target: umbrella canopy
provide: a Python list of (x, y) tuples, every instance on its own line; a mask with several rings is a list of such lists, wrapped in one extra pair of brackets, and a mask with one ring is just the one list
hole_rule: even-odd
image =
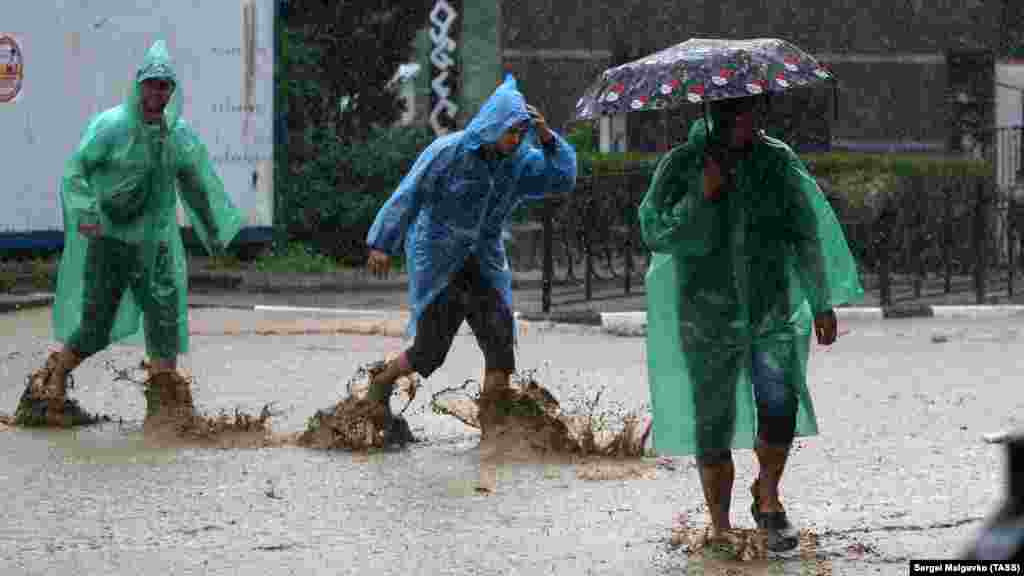
[(643, 58), (605, 71), (597, 81), (589, 87), (576, 106), (576, 120), (639, 111), (659, 110), (689, 104), (700, 104), (720, 100), (761, 95), (835, 80), (834, 76), (809, 54), (785, 40), (768, 38), (741, 40), (717, 39), (692, 39)]

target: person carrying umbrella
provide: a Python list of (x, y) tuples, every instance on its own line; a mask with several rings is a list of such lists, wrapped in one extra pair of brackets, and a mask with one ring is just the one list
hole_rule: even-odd
[[(463, 320), (468, 321), (484, 354), (485, 368), (481, 405), (494, 407), (486, 400), (508, 388), (515, 367), (511, 277), (502, 236), (503, 224), (522, 201), (543, 199), (547, 195), (573, 191), (577, 172), (576, 154), (571, 145), (549, 127), (539, 111), (527, 103), (509, 74), (465, 129), (440, 137), (423, 152), (388, 201), (381, 208), (367, 236), (369, 270), (376, 275), (387, 275), (391, 258), (404, 250), (409, 272), (409, 298), (413, 311), (406, 333), (414, 339), (412, 345), (396, 359), (373, 370), (368, 398), (380, 407), (375, 418), (388, 437), (394, 428), (389, 403), (395, 381), (415, 372), (426, 378), (442, 365)], [(482, 413), (480, 419), (483, 435), (499, 415)], [(532, 145), (520, 146), (525, 137)]]
[(577, 104), (577, 117), (664, 108), (677, 104), (706, 104), (706, 116), (692, 124), (688, 141), (662, 157), (638, 212), (644, 243), (655, 253), (647, 277), (649, 382), (653, 406), (655, 450), (664, 455), (696, 455), (710, 517), (712, 538), (720, 543), (731, 526), (730, 507), (735, 472), (731, 449), (754, 448), (760, 469), (751, 487), (753, 520), (766, 535), (769, 549), (782, 552), (798, 546), (798, 534), (781, 503), (779, 485), (794, 437), (817, 434), (816, 418), (805, 379), (812, 324), (819, 343), (830, 346), (837, 339), (836, 307), (863, 297), (857, 267), (835, 215), (805, 165), (784, 142), (769, 137), (758, 127), (768, 94), (830, 78), (830, 74), (795, 46), (777, 39), (737, 40), (695, 39), (609, 71)]
[(19, 425), (73, 425), (87, 421), (67, 395), (71, 373), (85, 359), (118, 342), (128, 342), (144, 328), (145, 346), (150, 359), (147, 386), (147, 417), (166, 414), (163, 408), (190, 411), (192, 406), (191, 384), (176, 371), (177, 356), (188, 352), (187, 274), (184, 248), (175, 213), (179, 194), (196, 235), (209, 253), (222, 253), (242, 227), (242, 215), (227, 195), (205, 147), (192, 127), (180, 117), (184, 93), (163, 40), (154, 43), (138, 68), (127, 101), (92, 118), (66, 168), (61, 188), (65, 235), (53, 311), (53, 331), (63, 348), (49, 355), (43, 367), (31, 374), (14, 418)]

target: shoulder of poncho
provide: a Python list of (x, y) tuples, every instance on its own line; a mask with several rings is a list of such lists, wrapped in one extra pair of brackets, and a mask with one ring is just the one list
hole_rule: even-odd
[(199, 140), (199, 135), (190, 124), (183, 118), (179, 118), (175, 121), (174, 126), (170, 127), (169, 132), (181, 143), (197, 143)]
[(420, 154), (426, 157), (430, 164), (424, 167), (429, 171), (442, 170), (452, 167), (465, 159), (470, 152), (464, 145), (463, 133), (459, 132), (438, 137)]
[(701, 152), (695, 144), (691, 142), (687, 142), (673, 148), (663, 155), (658, 161), (657, 170), (660, 173), (664, 172), (671, 167), (674, 173), (678, 168), (691, 166), (695, 168), (699, 167), (699, 156)]
[(761, 136), (762, 145), (760, 150), (761, 154), (769, 158), (782, 162), (790, 162), (797, 161), (798, 157), (791, 147), (782, 140), (766, 135)]
[(447, 155), (459, 153), (466, 153), (468, 150), (465, 145), (466, 141), (465, 133), (459, 132), (457, 133), (449, 134), (436, 139), (430, 146), (436, 154), (442, 155)]
[(127, 129), (129, 124), (129, 119), (123, 104), (102, 111), (92, 116), (89, 121), (89, 126), (95, 134), (104, 133), (120, 129)]

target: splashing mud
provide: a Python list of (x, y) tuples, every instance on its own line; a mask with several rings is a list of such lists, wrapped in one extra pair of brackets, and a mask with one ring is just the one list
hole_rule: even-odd
[(390, 357), (383, 362), (377, 362), (360, 367), (347, 385), (348, 396), (330, 408), (318, 411), (310, 419), (305, 430), (298, 438), (298, 444), (307, 447), (321, 449), (339, 449), (353, 451), (366, 451), (384, 449), (391, 440), (403, 444), (416, 441), (402, 415), (415, 398), (420, 382), (418, 375), (401, 378), (396, 382), (395, 393), (407, 398), (405, 406), (394, 418), (394, 429), (389, 439), (385, 434), (385, 412), (382, 406), (367, 397), (371, 379), (394, 357)]
[[(210, 416), (197, 411), (193, 405), (191, 391), (196, 380), (190, 375), (171, 371), (153, 373), (150, 366), (144, 363), (139, 367), (152, 374), (142, 384), (147, 405), (143, 431), (149, 439), (162, 444), (183, 444), (222, 448), (258, 448), (283, 445), (293, 440), (290, 436), (274, 434), (270, 426), (270, 420), (275, 414), (269, 405), (264, 406), (259, 415), (252, 415), (236, 409), (232, 415), (223, 410), (216, 416)], [(120, 370), (117, 377), (139, 383)]]
[(651, 418), (642, 419), (634, 415), (626, 415), (621, 430), (613, 431), (594, 427), (594, 412), (600, 393), (594, 400), (587, 415), (566, 415), (553, 395), (536, 381), (532, 372), (514, 374), (509, 389), (485, 393), (471, 390), (477, 384), (471, 380), (459, 387), (442, 390), (432, 397), (431, 406), (435, 413), (452, 416), (470, 427), (481, 430), (481, 459), (486, 462), (530, 461), (564, 457), (577, 464), (577, 476), (586, 480), (616, 480), (630, 478), (651, 478), (655, 472), (655, 465), (640, 460), (651, 428)]
[[(703, 561), (705, 570), (712, 569), (714, 573), (744, 575), (751, 574), (771, 573), (772, 566), (770, 560), (780, 557), (767, 550), (765, 535), (756, 529), (735, 528), (726, 532), (722, 539), (712, 539), (709, 526), (701, 528), (690, 526), (683, 516), (678, 516), (671, 530), (670, 546), (674, 548), (679, 548), (692, 559)], [(798, 560), (802, 566), (801, 572), (818, 576), (828, 576), (832, 574), (831, 562), (819, 556), (819, 536), (810, 530), (801, 530), (797, 549), (792, 553), (785, 553), (784, 557)]]
[(276, 447), (295, 444), (296, 440), (295, 435), (273, 433), (269, 421), (273, 415), (268, 404), (257, 417), (237, 410), (232, 414), (223, 411), (216, 416), (211, 416), (194, 412), (173, 417), (146, 418), (143, 429), (148, 439), (164, 445), (197, 445), (210, 448), (233, 449)]
[(20, 398), (11, 424), (23, 427), (43, 427), (70, 428), (112, 421), (109, 417), (91, 414), (84, 410), (76, 400), (67, 397), (67, 390), (74, 388), (74, 378), (69, 374), (61, 378), (60, 373), (61, 360), (58, 352), (51, 352), (42, 367), (29, 374), (25, 388)]

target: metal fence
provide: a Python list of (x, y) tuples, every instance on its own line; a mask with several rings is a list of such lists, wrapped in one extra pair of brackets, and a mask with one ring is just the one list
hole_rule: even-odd
[(629, 295), (637, 281), (636, 274), (646, 270), (651, 255), (642, 242), (636, 209), (646, 190), (649, 174), (642, 172), (633, 172), (578, 179), (575, 193), (566, 196), (549, 198), (541, 205), (539, 217), (543, 226), (543, 258), (542, 311), (550, 312), (552, 287), (557, 282), (580, 285), (586, 300), (592, 300), (594, 283), (621, 280), (624, 294)]
[[(931, 177), (901, 177), (894, 188), (865, 207), (852, 208), (839, 196), (829, 196), (860, 266), (865, 289), (876, 294), (880, 305), (888, 307), (919, 301), (974, 293), (974, 304), (1015, 297), (1021, 263), (1020, 251), (1024, 221), (1024, 175), (1021, 164), (1022, 128), (997, 129), (988, 147), (994, 170), (993, 176)], [(651, 255), (642, 242), (636, 210), (649, 184), (649, 172), (627, 172), (579, 179), (574, 194), (548, 199), (531, 215), (543, 225), (542, 311), (551, 312), (553, 284), (578, 286), (585, 300), (592, 300), (595, 284), (620, 283), (623, 296), (642, 290), (642, 279)]]

